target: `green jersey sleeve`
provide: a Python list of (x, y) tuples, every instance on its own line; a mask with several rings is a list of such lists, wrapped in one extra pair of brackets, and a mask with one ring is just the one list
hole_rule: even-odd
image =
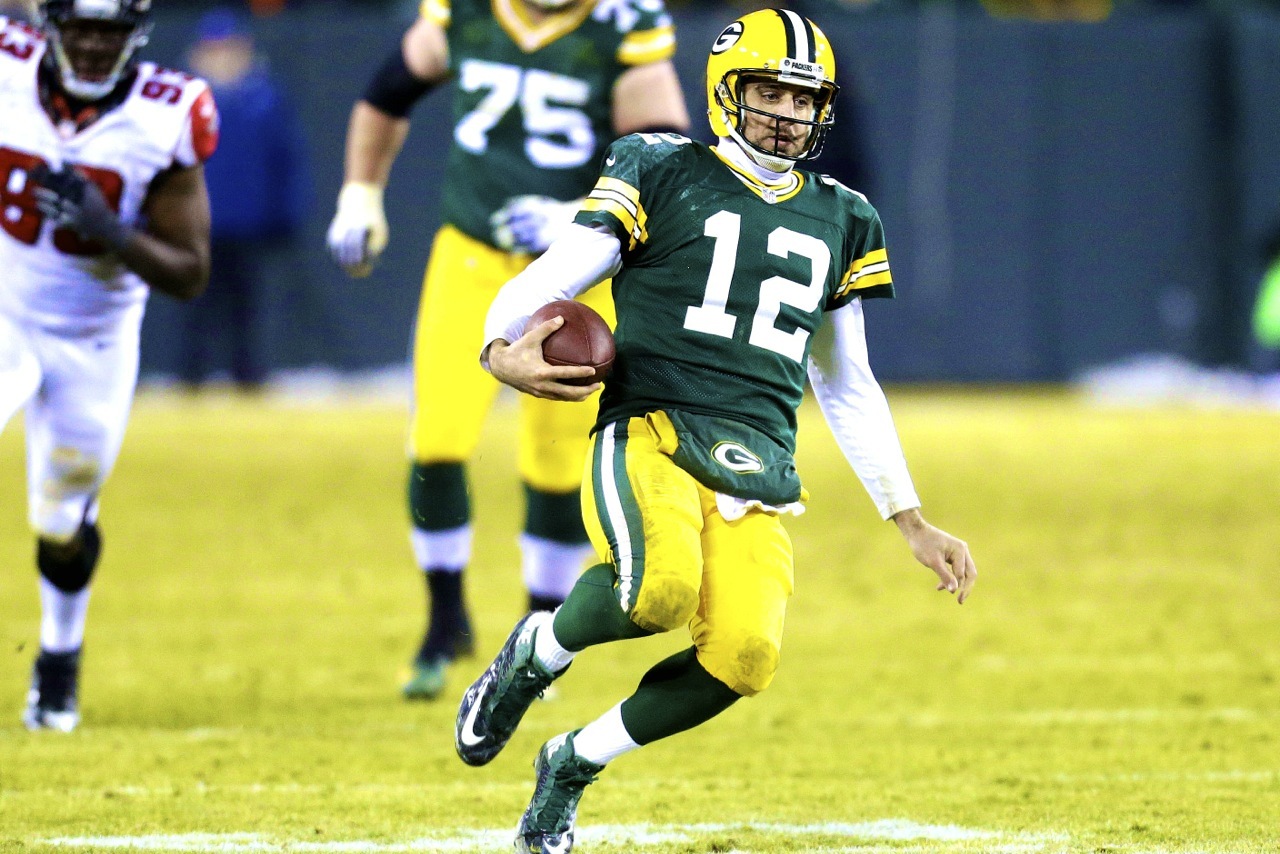
[(607, 149), (599, 178), (577, 213), (574, 222), (589, 227), (605, 227), (616, 235), (623, 246), (625, 254), (648, 242), (648, 216), (645, 210), (645, 202), (662, 183), (663, 175), (681, 162), (690, 140), (679, 134), (632, 134), (615, 140)]
[(883, 226), (878, 213), (863, 195), (846, 187), (836, 180), (824, 175), (817, 179), (836, 193), (839, 199), (841, 212), (850, 221), (847, 264), (835, 293), (827, 303), (826, 310), (834, 310), (858, 298), (892, 298), (895, 294), (888, 258)]

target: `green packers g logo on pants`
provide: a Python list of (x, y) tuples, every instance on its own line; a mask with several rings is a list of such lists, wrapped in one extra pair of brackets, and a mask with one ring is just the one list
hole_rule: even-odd
[(756, 454), (737, 442), (724, 441), (716, 444), (711, 451), (712, 458), (721, 465), (733, 472), (741, 474), (757, 473), (764, 470), (763, 462)]

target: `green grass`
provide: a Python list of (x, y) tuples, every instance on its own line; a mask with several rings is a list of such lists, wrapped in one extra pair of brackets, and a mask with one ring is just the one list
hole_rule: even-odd
[[(896, 392), (891, 400), (928, 518), (970, 541), (981, 573), (973, 599), (958, 608), (911, 559), (893, 525), (881, 522), (812, 407), (802, 411), (801, 470), (812, 496), (809, 512), (791, 524), (798, 574), (782, 667), (771, 689), (703, 727), (618, 760), (587, 793), (580, 816), (583, 854), (627, 852), (960, 851), (1131, 852), (1280, 851), (1280, 416), (1187, 410), (1099, 411), (1057, 392)], [(560, 700), (536, 704), (506, 751), (486, 769), (466, 768), (452, 753), (456, 698), (500, 644), (522, 604), (515, 536), (520, 509), (508, 404), (493, 413), (474, 471), (478, 555), (468, 583), (482, 653), (457, 668), (445, 702), (405, 704), (396, 683), (420, 636), (423, 592), (409, 555), (403, 505), (405, 412), (372, 402), (326, 407), (144, 396), (138, 403), (118, 468), (104, 495), (105, 552), (90, 612), (82, 689), (83, 727), (71, 736), (25, 732), (17, 721), (37, 638), (38, 610), (18, 424), (0, 436), (0, 709), (0, 850), (29, 852), (113, 850), (108, 836), (160, 851), (503, 851), (531, 789), (530, 761), (542, 740), (593, 718), (627, 695), (650, 662), (688, 643), (682, 632), (589, 651), (560, 684)]]

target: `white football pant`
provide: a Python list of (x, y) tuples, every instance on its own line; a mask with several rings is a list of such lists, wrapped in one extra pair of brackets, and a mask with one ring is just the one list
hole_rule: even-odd
[(73, 538), (83, 521), (97, 521), (97, 496), (119, 454), (137, 381), (142, 305), (136, 305), (91, 330), (55, 331), (24, 324), (0, 312), (0, 430), (25, 406), (29, 522), (38, 535), (58, 542)]

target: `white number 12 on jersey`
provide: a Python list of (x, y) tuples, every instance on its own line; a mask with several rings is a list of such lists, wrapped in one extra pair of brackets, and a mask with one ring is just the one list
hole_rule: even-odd
[[(775, 326), (782, 305), (791, 305), (808, 314), (817, 308), (824, 294), (823, 285), (830, 267), (830, 250), (820, 239), (779, 226), (769, 233), (766, 249), (770, 255), (786, 258), (796, 254), (811, 261), (811, 277), (807, 285), (778, 276), (770, 277), (761, 283), (757, 308), (753, 317), (748, 343), (801, 362), (810, 332), (802, 329), (784, 332)], [(704, 234), (716, 240), (702, 305), (687, 308), (684, 324), (686, 329), (732, 339), (738, 318), (725, 311), (735, 270), (741, 226), (741, 215), (727, 211), (720, 211), (705, 220)]]

